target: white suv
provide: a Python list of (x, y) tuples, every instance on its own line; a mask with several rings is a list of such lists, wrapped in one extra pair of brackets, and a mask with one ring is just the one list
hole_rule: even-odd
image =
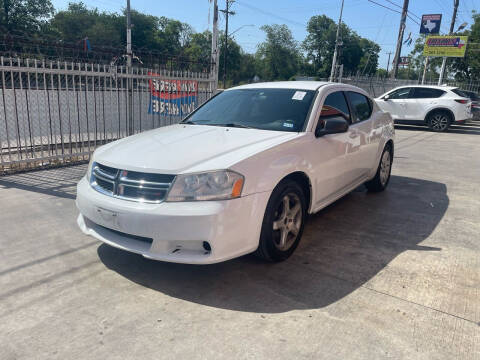
[(76, 205), (81, 212), (77, 221), (83, 232), (113, 246), (154, 259), (173, 262), (203, 264), (223, 261), (252, 252), (270, 261), (281, 261), (291, 255), (300, 241), (307, 214), (316, 212), (364, 183), (370, 191), (383, 191), (389, 182), (394, 148), (394, 128), (391, 116), (381, 111), (362, 89), (343, 84), (298, 81), (252, 84), (229, 89), (212, 98), (180, 123), (135, 135), (100, 147), (94, 153), (86, 175), (78, 184)]
[(417, 123), (426, 124), (432, 130), (438, 132), (446, 131), (450, 125), (455, 123), (460, 124), (471, 118), (471, 100), (455, 87), (439, 86), (410, 86), (398, 87), (375, 99), (378, 105), (382, 110), (390, 113), (395, 122), (400, 123)]

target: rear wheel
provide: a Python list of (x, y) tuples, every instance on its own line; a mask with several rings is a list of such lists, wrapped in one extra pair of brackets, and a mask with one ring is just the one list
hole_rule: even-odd
[(260, 237), (259, 246), (254, 254), (265, 260), (275, 262), (282, 261), (288, 258), (295, 250), (302, 236), (306, 214), (306, 202), (304, 193), (301, 187), (295, 181), (287, 180), (280, 183), (273, 191), (266, 208)]
[(443, 132), (447, 130), (452, 122), (452, 120), (451, 116), (448, 112), (439, 110), (440, 111), (435, 111), (428, 115), (427, 122), (428, 125), (431, 130), (435, 132)]
[(392, 163), (393, 159), (393, 153), (391, 145), (387, 144), (384, 149), (375, 177), (371, 180), (365, 183), (365, 185), (370, 192), (380, 192), (385, 190), (388, 184), (390, 179)]

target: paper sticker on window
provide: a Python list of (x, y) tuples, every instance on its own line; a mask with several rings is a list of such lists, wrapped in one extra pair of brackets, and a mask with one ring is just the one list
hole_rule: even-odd
[(285, 127), (292, 128), (294, 127), (294, 124), (290, 123), (283, 123), (284, 128)]
[(296, 91), (292, 98), (292, 100), (301, 100), (299, 101), (303, 100), (303, 99), (306, 94), (306, 92), (302, 91)]

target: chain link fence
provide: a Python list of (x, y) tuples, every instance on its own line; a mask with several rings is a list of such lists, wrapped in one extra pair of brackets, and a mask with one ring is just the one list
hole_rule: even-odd
[(98, 146), (129, 135), (178, 122), (214, 94), (214, 83), (207, 72), (178, 71), (156, 68), (135, 67), (129, 72), (122, 66), (0, 57), (0, 174), (45, 166), (85, 161)]

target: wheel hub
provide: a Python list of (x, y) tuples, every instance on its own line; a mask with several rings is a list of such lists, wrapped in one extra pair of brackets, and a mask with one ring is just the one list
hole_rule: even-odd
[(289, 193), (283, 197), (282, 201), (280, 202), (276, 211), (273, 223), (274, 237), (274, 243), (277, 248), (282, 251), (288, 250), (295, 242), (299, 233), (302, 223), (303, 211), (299, 197), (294, 193)]

